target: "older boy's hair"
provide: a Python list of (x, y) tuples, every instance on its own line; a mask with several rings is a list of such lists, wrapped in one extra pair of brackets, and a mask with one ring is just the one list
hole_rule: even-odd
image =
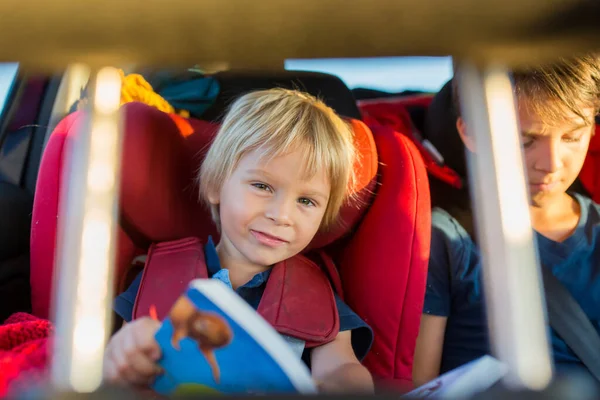
[(220, 229), (219, 209), (208, 202), (208, 194), (215, 191), (220, 191), (224, 182), (232, 173), (243, 156), (255, 150), (260, 150), (267, 160), (299, 149), (304, 153), (304, 163), (298, 168), (304, 168), (307, 177), (313, 176), (318, 171), (326, 171), (331, 187), (330, 196), (322, 222), (322, 227), (327, 228), (334, 222), (355, 181), (354, 164), (356, 155), (351, 127), (345, 122), (329, 107), (315, 97), (302, 92), (277, 88), (252, 92), (237, 99), (231, 106), (202, 164), (198, 178), (199, 182), (201, 199), (209, 204), (214, 221)]
[[(534, 113), (540, 116), (549, 124), (564, 122), (566, 115), (574, 114), (582, 118), (586, 124), (592, 123), (584, 111), (588, 108), (594, 108), (594, 115), (598, 114), (600, 107), (600, 56), (596, 54), (587, 54), (581, 56), (560, 59), (556, 62), (533, 67), (514, 70), (512, 74), (515, 89), (515, 93), (520, 105), (526, 106)], [(460, 117), (460, 111), (457, 80), (453, 80), (453, 101), (456, 114)]]

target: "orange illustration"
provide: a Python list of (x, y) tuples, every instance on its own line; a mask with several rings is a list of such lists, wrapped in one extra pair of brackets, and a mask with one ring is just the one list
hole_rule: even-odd
[(212, 369), (213, 377), (216, 383), (220, 383), (220, 372), (218, 364), (213, 350), (224, 347), (230, 343), (233, 337), (233, 333), (229, 325), (222, 317), (215, 313), (198, 310), (188, 298), (183, 296), (174, 305), (170, 313), (170, 317), (173, 327), (172, 345), (176, 350), (180, 350), (180, 341), (186, 337), (188, 337), (197, 342), (199, 350), (202, 353)]

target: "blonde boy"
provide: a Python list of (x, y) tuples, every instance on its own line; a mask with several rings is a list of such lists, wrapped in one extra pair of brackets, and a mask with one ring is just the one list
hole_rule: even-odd
[[(352, 131), (328, 106), (310, 95), (296, 91), (273, 89), (249, 93), (234, 102), (202, 165), (199, 177), (201, 198), (210, 206), (213, 218), (221, 233), (220, 242), (215, 246), (210, 238), (204, 247), (207, 268), (213, 279), (219, 279), (229, 285), (254, 308), (258, 307), (273, 265), (297, 255), (309, 244), (319, 229), (328, 227), (334, 222), (353, 182), (353, 163), (355, 158)], [(372, 340), (372, 333), (369, 327), (336, 296), (336, 303), (340, 321), (340, 332), (332, 342), (307, 350), (300, 341), (287, 338), (311, 368), (313, 376), (322, 391), (373, 391), (371, 374), (358, 362), (369, 350)], [(161, 355), (154, 337), (159, 323), (147, 318), (141, 318), (127, 324), (112, 337), (105, 354), (105, 376), (109, 381), (148, 386), (160, 371), (156, 364)], [(132, 309), (141, 279), (141, 273), (128, 290), (115, 299), (115, 311), (127, 322), (131, 321)]]

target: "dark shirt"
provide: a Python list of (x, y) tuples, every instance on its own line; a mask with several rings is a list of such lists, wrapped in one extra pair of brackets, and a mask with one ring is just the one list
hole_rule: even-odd
[[(424, 309), (424, 313), (447, 317), (447, 321), (440, 373), (444, 373), (490, 352), (480, 256), (479, 250), (461, 225), (444, 210), (434, 209), (432, 216), (432, 228), (431, 251)], [(542, 268), (549, 268), (575, 298), (600, 333), (600, 207), (588, 198), (577, 194), (572, 194), (581, 206), (581, 215), (577, 227), (571, 236), (562, 242), (555, 242), (536, 232), (535, 236)], [(557, 371), (583, 368), (583, 365), (563, 340), (550, 327), (550, 338)]]

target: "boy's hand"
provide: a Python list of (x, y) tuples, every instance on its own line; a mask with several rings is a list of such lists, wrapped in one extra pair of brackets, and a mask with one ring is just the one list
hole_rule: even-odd
[(157, 375), (161, 373), (161, 369), (155, 364), (161, 357), (160, 347), (153, 337), (161, 323), (150, 318), (144, 317), (125, 325), (112, 337), (105, 352), (103, 370), (105, 379), (110, 383), (116, 384), (149, 385)]
[(315, 382), (317, 387), (318, 392), (325, 393), (338, 394), (343, 393), (352, 394), (373, 393), (373, 383), (370, 375), (365, 367), (358, 363), (349, 363), (340, 366), (325, 377)]
[(335, 340), (331, 342), (312, 349), (311, 358), (312, 375), (320, 392), (341, 393), (372, 393), (374, 389), (373, 379), (368, 371), (357, 359), (352, 348), (350, 331), (345, 331), (339, 333)]

